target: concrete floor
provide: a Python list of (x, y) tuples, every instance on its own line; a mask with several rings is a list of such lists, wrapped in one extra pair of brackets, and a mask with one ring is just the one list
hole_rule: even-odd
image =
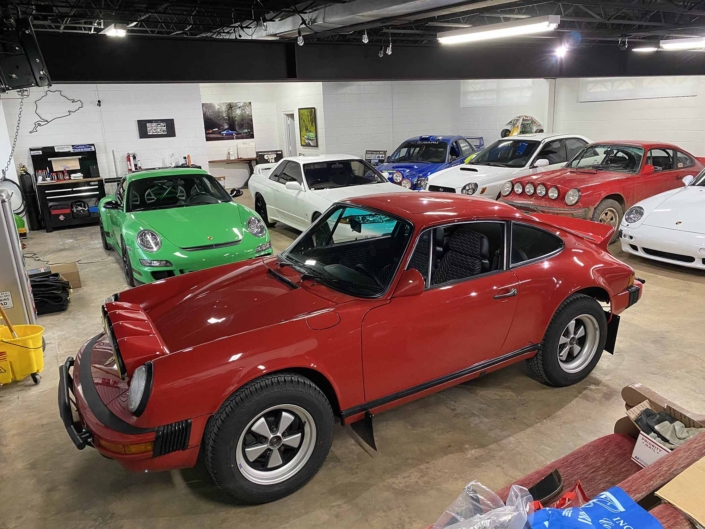
[[(0, 388), (0, 528), (95, 527), (107, 528), (240, 527), (422, 528), (434, 522), (471, 479), (495, 489), (599, 436), (610, 433), (614, 422), (624, 414), (619, 391), (627, 384), (640, 381), (694, 411), (705, 412), (705, 367), (702, 350), (702, 309), (705, 296), (705, 274), (627, 256), (615, 245), (610, 249), (647, 280), (643, 300), (624, 314), (615, 356), (606, 354), (592, 375), (578, 385), (563, 389), (549, 389), (529, 377), (521, 364), (382, 414), (375, 419), (379, 452), (371, 458), (337, 425), (333, 449), (319, 474), (301, 491), (276, 503), (254, 507), (234, 504), (214, 487), (202, 464), (191, 470), (149, 474), (133, 474), (89, 448), (81, 452), (74, 448), (59, 419), (56, 400), (59, 365), (88, 339), (101, 330), (99, 308), (106, 296), (126, 288), (116, 254), (102, 251), (97, 227), (31, 234), (26, 251), (52, 263), (78, 261), (84, 288), (74, 291), (68, 312), (40, 317), (39, 323), (46, 328), (47, 349), (42, 383), (35, 387), (30, 379)], [(276, 252), (283, 250), (298, 233), (281, 225), (271, 232)], [(240, 199), (252, 204), (248, 195)]]

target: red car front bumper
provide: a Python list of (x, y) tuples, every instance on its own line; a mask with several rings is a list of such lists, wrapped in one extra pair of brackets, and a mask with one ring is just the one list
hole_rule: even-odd
[[(58, 401), (60, 415), (70, 438), (79, 450), (89, 446), (96, 448), (102, 455), (116, 460), (130, 471), (146, 471), (169, 470), (192, 467), (196, 464), (201, 440), (208, 416), (204, 416), (154, 428), (142, 428), (129, 424), (113, 413), (103, 401), (94, 384), (90, 363), (90, 355), (99, 335), (90, 341), (76, 359), (69, 357), (64, 365), (60, 366), (60, 375)], [(140, 447), (141, 453), (130, 453), (131, 447)], [(118, 453), (112, 449), (120, 449), (127, 453)]]

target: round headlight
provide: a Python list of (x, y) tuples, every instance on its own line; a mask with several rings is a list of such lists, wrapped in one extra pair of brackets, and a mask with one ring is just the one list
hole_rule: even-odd
[(558, 188), (554, 187), (551, 187), (548, 192), (549, 199), (550, 198), (554, 200), (558, 198), (559, 194)]
[(578, 201), (580, 199), (580, 195), (581, 195), (579, 190), (574, 188), (574, 189), (569, 190), (566, 194), (565, 199), (566, 204), (569, 206), (575, 205)]
[(477, 190), (478, 188), (478, 184), (476, 183), (468, 183), (462, 187), (461, 192), (463, 194), (469, 195), (473, 195)]
[(624, 216), (624, 220), (628, 223), (635, 223), (639, 221), (643, 217), (644, 213), (644, 209), (640, 206), (634, 206), (627, 211)]
[(128, 391), (128, 407), (131, 413), (137, 416), (141, 415), (145, 408), (150, 395), (152, 382), (152, 363), (149, 362), (135, 369), (131, 378)]
[(416, 189), (421, 190), (425, 190), (427, 187), (428, 182), (427, 178), (418, 178), (415, 185)]
[(515, 182), (513, 189), (516, 194), (521, 194), (523, 190), (523, 187), (521, 183), (517, 182), (516, 184)]
[(534, 194), (535, 190), (535, 188), (533, 184), (531, 183), (527, 183), (525, 187), (525, 190), (526, 194), (530, 196)]
[(542, 197), (546, 195), (546, 187), (542, 184), (537, 185), (536, 194), (540, 197)]
[(155, 252), (160, 249), (162, 244), (161, 239), (157, 233), (151, 230), (140, 230), (137, 235), (137, 243), (144, 251), (149, 252)]
[(266, 227), (263, 221), (259, 217), (251, 216), (247, 221), (246, 227), (248, 232), (249, 232), (256, 237), (263, 237), (266, 233)]
[(407, 189), (411, 189), (412, 185), (412, 183), (409, 179), (405, 178), (401, 181), (401, 186)]
[(403, 176), (401, 172), (397, 171), (395, 171), (392, 176), (394, 182), (398, 184), (402, 182)]
[(505, 196), (509, 195), (512, 191), (513, 187), (512, 181), (508, 181), (503, 184), (503, 186), (501, 192), (502, 195)]

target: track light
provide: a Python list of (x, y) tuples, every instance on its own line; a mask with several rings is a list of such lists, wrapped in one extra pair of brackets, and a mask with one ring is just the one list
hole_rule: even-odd
[(382, 45), (379, 50), (378, 55), (381, 59), (382, 58), (384, 57), (385, 50), (384, 45)]
[(692, 50), (705, 48), (705, 38), (701, 37), (696, 37), (694, 38), (672, 39), (660, 41), (660, 46), (665, 50), (671, 51), (680, 50)]
[(305, 42), (302, 34), (300, 28), (298, 30), (297, 44), (300, 46), (303, 46)]
[(523, 20), (497, 24), (493, 24), (444, 32), (438, 34), (438, 39), (441, 44), (455, 44), (513, 37), (537, 33), (552, 31), (560, 24), (560, 15), (548, 15), (550, 16), (528, 18)]
[(369, 42), (369, 38), (366, 30), (365, 30), (362, 37), (362, 41), (365, 45), (366, 44)]
[(555, 54), (557, 58), (561, 59), (565, 57), (567, 53), (568, 49), (565, 45), (561, 45), (555, 50)]
[(390, 37), (390, 41), (388, 46), (386, 50), (386, 54), (389, 55), (393, 54), (392, 53), (392, 48), (391, 35)]
[(125, 24), (115, 23), (102, 30), (100, 33), (108, 36), (115, 37), (125, 37), (127, 33), (127, 27)]

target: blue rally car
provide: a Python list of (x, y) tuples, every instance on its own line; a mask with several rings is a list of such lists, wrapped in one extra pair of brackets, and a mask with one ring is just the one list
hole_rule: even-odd
[(476, 151), (475, 147), (462, 136), (420, 136), (405, 140), (387, 159), (385, 163), (375, 167), (381, 171), (391, 182), (413, 190), (425, 190), (428, 183), (428, 179), (431, 174), (446, 168), (463, 163), (465, 159)]

